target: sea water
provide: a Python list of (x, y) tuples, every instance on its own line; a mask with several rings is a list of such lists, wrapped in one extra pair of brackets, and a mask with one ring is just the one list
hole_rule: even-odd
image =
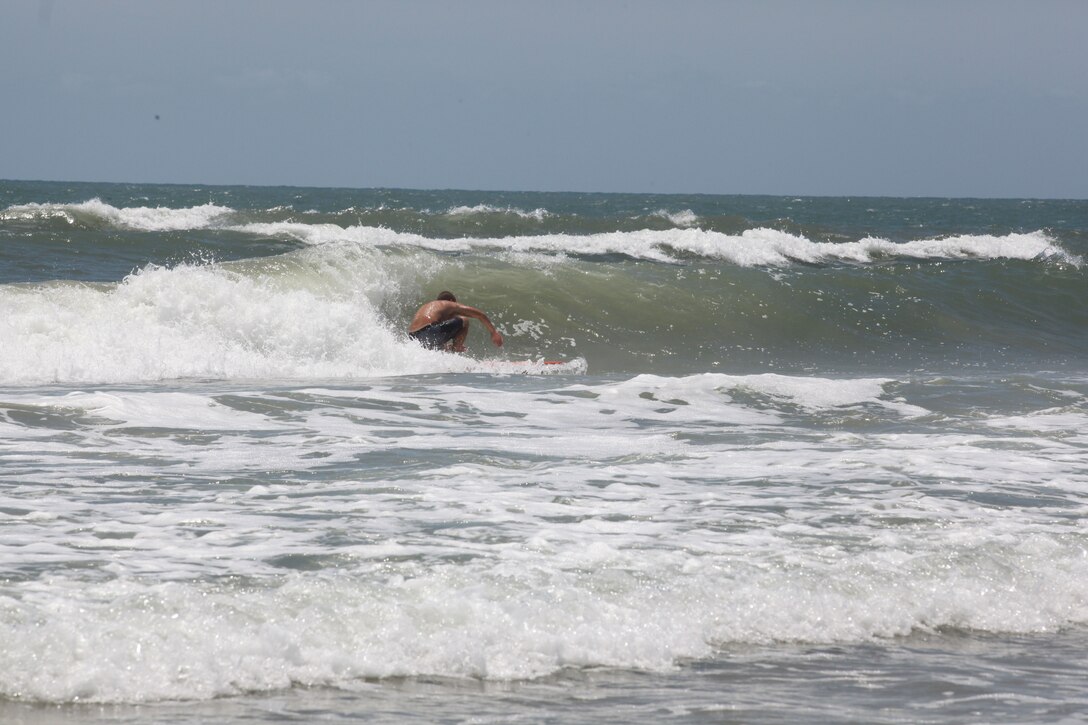
[[(1030, 722), (1079, 721), (1088, 701), (1088, 201), (598, 195), (0, 182), (0, 717), (5, 723), (367, 720), (377, 722)], [(507, 339), (500, 351), (474, 323), (466, 356), (423, 350), (404, 334), (414, 309), (444, 288), (487, 312)]]

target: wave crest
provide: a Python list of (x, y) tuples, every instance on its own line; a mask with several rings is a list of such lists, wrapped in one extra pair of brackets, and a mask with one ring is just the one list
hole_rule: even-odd
[(283, 222), (252, 224), (233, 227), (235, 231), (291, 239), (313, 245), (344, 241), (384, 247), (412, 247), (440, 251), (488, 251), (593, 256), (615, 255), (669, 263), (691, 256), (724, 261), (743, 267), (841, 263), (864, 264), (894, 260), (957, 259), (1001, 259), (1058, 261), (1080, 266), (1084, 260), (1069, 253), (1042, 231), (1001, 236), (968, 235), (938, 239), (896, 242), (878, 238), (867, 238), (853, 242), (818, 242), (799, 235), (768, 228), (753, 228), (736, 235), (698, 229), (647, 230), (583, 235), (553, 234), (498, 238), (433, 238), (376, 227)]
[(0, 219), (23, 221), (63, 219), (72, 224), (81, 224), (89, 226), (112, 226), (117, 228), (151, 232), (199, 229), (222, 223), (234, 210), (230, 208), (210, 203), (186, 208), (154, 207), (129, 207), (119, 208), (95, 198), (84, 202), (71, 204), (33, 203), (11, 206), (0, 215)]

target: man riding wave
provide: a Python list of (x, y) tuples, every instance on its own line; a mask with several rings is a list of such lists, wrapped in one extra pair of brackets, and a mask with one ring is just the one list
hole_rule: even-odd
[(408, 328), (409, 337), (419, 342), (426, 348), (456, 352), (465, 352), (464, 342), (469, 330), (468, 318), (480, 320), (488, 329), (493, 343), (500, 348), (503, 344), (503, 338), (486, 315), (481, 310), (458, 303), (455, 296), (450, 291), (442, 291), (435, 300), (422, 305), (415, 314)]

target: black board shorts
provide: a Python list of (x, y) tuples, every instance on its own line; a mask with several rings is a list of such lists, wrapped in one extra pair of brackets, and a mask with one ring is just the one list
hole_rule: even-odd
[(458, 315), (449, 319), (427, 325), (409, 334), (410, 337), (429, 349), (441, 349), (458, 335), (464, 327), (464, 321)]

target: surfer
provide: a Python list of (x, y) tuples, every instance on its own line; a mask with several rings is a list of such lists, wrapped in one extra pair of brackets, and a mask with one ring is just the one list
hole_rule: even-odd
[(415, 314), (408, 328), (408, 336), (430, 349), (462, 352), (466, 349), (464, 343), (469, 327), (468, 317), (480, 320), (487, 328), (495, 345), (501, 347), (504, 339), (491, 322), (485, 313), (478, 309), (458, 303), (455, 296), (450, 291), (442, 291), (435, 300), (425, 303)]

